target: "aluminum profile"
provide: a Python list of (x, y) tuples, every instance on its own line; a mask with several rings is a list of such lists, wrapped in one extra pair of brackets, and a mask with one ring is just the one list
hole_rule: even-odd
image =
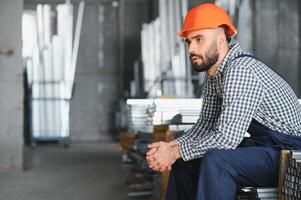
[[(33, 140), (47, 140), (50, 138), (62, 138), (69, 137), (70, 133), (69, 127), (70, 107), (70, 103), (74, 78), (75, 69), (80, 32), (84, 9), (84, 2), (80, 0), (75, 37), (73, 42), (73, 5), (68, 1), (64, 4), (58, 4), (56, 8), (57, 16), (57, 23), (53, 23), (54, 21), (50, 4), (39, 4), (37, 7), (37, 21), (36, 25), (37, 35), (37, 46), (32, 50), (33, 54), (28, 63), (27, 71), (30, 78), (28, 82), (32, 90), (31, 99), (32, 117), (32, 132)], [(57, 24), (57, 35), (53, 35), (53, 25)]]
[(153, 128), (152, 124), (149, 124), (147, 119), (148, 117), (148, 111), (149, 107), (153, 104), (153, 99), (128, 99), (127, 102), (127, 114), (129, 130), (135, 133), (141, 132), (152, 133), (153, 129)]
[(288, 167), (286, 171), (284, 183), (284, 185), (281, 191), (285, 194), (286, 200), (297, 200), (301, 199), (301, 150), (292, 150), (290, 153), (288, 161)]
[(148, 121), (154, 125), (163, 124), (172, 124), (172, 119), (177, 115), (181, 115), (181, 122), (179, 123), (188, 124), (192, 124), (196, 123), (200, 113), (202, 105), (202, 99), (156, 99), (153, 104), (149, 109), (149, 114)]
[(243, 188), (237, 192), (236, 200), (278, 200), (278, 188), (261, 188), (249, 187), (245, 187), (247, 188)]

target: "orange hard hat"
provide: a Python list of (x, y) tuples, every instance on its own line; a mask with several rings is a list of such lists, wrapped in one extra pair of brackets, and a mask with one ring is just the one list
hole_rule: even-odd
[(226, 30), (231, 37), (235, 35), (236, 35), (237, 32), (228, 15), (223, 9), (212, 3), (205, 3), (195, 7), (188, 12), (185, 18), (182, 31), (178, 34), (179, 36), (183, 38), (187, 37), (187, 33), (191, 31), (202, 29), (209, 29), (216, 28), (223, 25), (227, 26)]

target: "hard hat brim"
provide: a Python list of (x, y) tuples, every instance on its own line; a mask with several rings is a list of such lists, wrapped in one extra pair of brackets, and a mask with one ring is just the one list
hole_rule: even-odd
[(228, 27), (228, 32), (229, 36), (233, 37), (234, 36), (238, 33), (237, 32), (235, 28), (230, 26), (226, 24), (222, 24), (218, 26), (216, 24), (212, 24), (211, 26), (201, 27), (202, 26), (198, 27), (194, 27), (187, 30), (182, 31), (176, 34), (180, 37), (183, 38), (187, 38), (187, 34), (190, 32), (203, 29), (214, 29), (220, 26), (225, 25)]

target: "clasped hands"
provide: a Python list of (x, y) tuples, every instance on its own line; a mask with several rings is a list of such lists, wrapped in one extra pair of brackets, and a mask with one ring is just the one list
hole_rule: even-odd
[(163, 172), (170, 171), (172, 165), (177, 159), (181, 157), (180, 151), (178, 143), (177, 143), (173, 141), (173, 142), (166, 143), (168, 142), (158, 142), (147, 145), (149, 146), (147, 147), (151, 149), (146, 153), (146, 158), (149, 166), (152, 170), (160, 172)]

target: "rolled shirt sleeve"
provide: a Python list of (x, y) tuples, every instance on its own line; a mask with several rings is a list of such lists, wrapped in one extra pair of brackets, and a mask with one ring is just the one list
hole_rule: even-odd
[[(214, 121), (217, 115), (217, 114), (209, 110), (215, 106), (213, 104), (218, 105), (218, 100), (210, 99), (214, 95), (210, 93), (207, 94), (207, 98), (208, 102), (205, 101), (203, 107), (205, 110), (201, 112), (200, 119), (195, 127), (193, 127), (186, 137), (193, 139), (180, 139), (179, 141), (180, 150), (183, 160), (187, 161), (193, 159), (201, 157), (210, 149), (235, 149), (242, 140), (250, 124), (253, 117), (263, 98), (264, 94), (263, 88), (256, 74), (247, 66), (234, 66), (229, 68), (224, 75), (222, 99), (220, 109), (220, 113), (215, 122)], [(190, 136), (194, 134), (194, 138)], [(219, 109), (213, 109), (217, 111)]]
[(203, 89), (204, 98), (203, 99), (201, 112), (199, 118), (195, 124), (182, 136), (176, 139), (177, 142), (181, 144), (188, 141), (192, 141), (209, 133), (209, 132), (213, 127), (214, 123), (218, 118), (218, 116), (220, 112), (221, 106), (220, 108), (221, 101), (218, 97), (216, 93), (212, 93), (213, 90), (215, 90), (215, 83), (211, 77), (207, 74), (206, 73), (205, 80), (205, 81)]

